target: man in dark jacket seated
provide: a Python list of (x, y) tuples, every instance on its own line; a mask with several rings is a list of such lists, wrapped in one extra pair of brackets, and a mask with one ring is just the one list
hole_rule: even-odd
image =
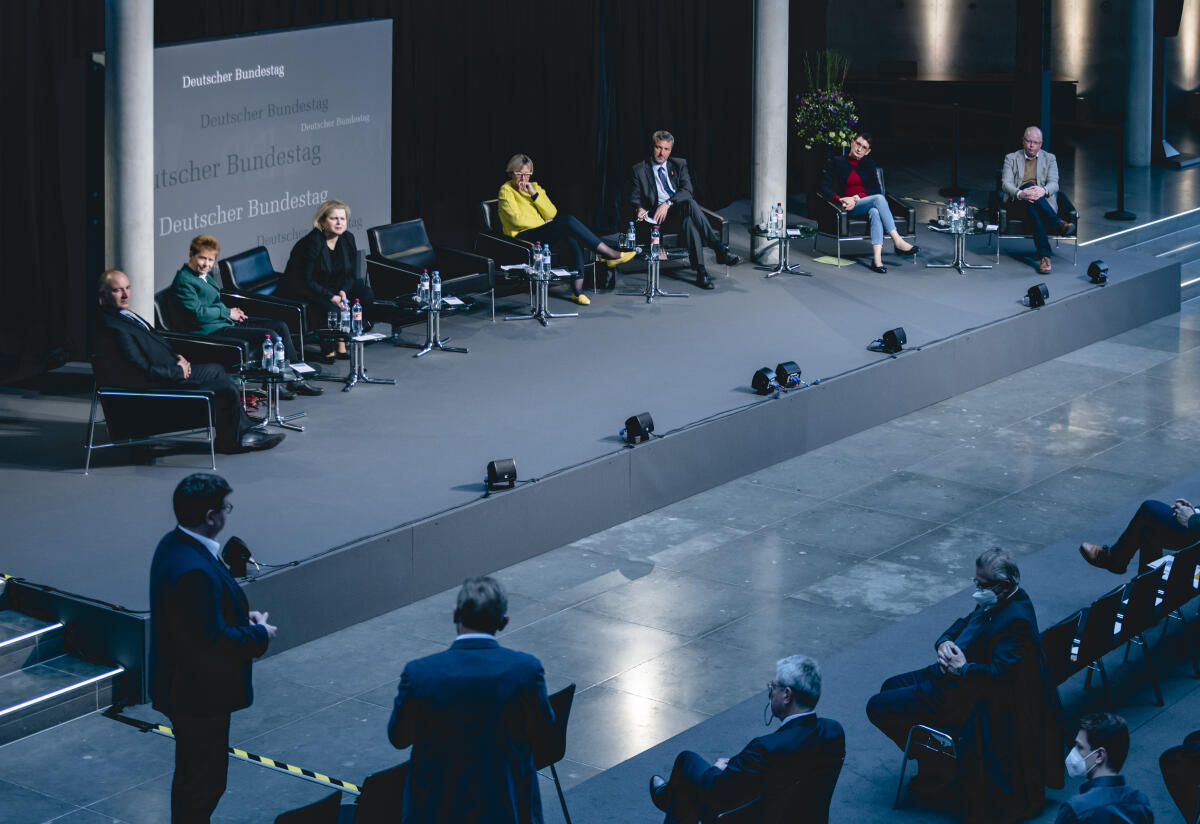
[(887, 679), (865, 707), (870, 721), (903, 749), (911, 727), (918, 724), (949, 732), (960, 739), (956, 774), (945, 770), (950, 760), (933, 754), (919, 761), (921, 772), (910, 787), (926, 797), (965, 802), (967, 820), (1006, 821), (1039, 814), (1046, 786), (1063, 786), (1062, 711), (1055, 688), (1048, 678), (1033, 603), (1020, 586), (1020, 571), (1008, 551), (991, 547), (976, 560), (974, 612), (951, 625), (935, 642), (936, 664)]
[(1127, 785), (1120, 771), (1129, 752), (1130, 736), (1124, 719), (1112, 713), (1092, 713), (1082, 717), (1074, 745), (1065, 762), (1068, 773), (1073, 777), (1087, 777), (1080, 787), (1078, 794), (1066, 800), (1060, 807), (1054, 824), (1154, 824), (1154, 815), (1147, 796), (1142, 792)]
[[(651, 801), (666, 814), (665, 824), (685, 824), (711, 820), (714, 816), (762, 796), (762, 822), (801, 821), (817, 824), (827, 821), (830, 798), (845, 755), (845, 734), (839, 722), (818, 717), (814, 711), (821, 695), (821, 675), (816, 661), (804, 655), (794, 655), (777, 661), (775, 678), (767, 684), (771, 715), (783, 722), (777, 731), (752, 740), (741, 752), (731, 758), (719, 758), (711, 767), (703, 757), (693, 751), (684, 751), (676, 758), (669, 781), (657, 775), (650, 777)], [(801, 795), (789, 793), (793, 785), (806, 779), (813, 780)]]
[(1108, 546), (1084, 541), (1078, 549), (1088, 564), (1119, 574), (1124, 574), (1134, 554), (1139, 554), (1139, 569), (1144, 569), (1162, 556), (1163, 550), (1178, 551), (1200, 540), (1200, 514), (1190, 502), (1184, 499), (1176, 499), (1173, 505), (1155, 500), (1144, 501), (1115, 544)]
[(253, 425), (241, 406), (239, 392), (223, 369), (218, 364), (193, 364), (174, 352), (169, 342), (155, 332), (147, 321), (129, 309), (131, 290), (129, 279), (123, 272), (114, 269), (102, 273), (98, 286), (101, 310), (98, 316), (94, 347), (96, 356), (117, 386), (130, 389), (161, 387), (197, 388), (215, 392), (214, 422), (217, 432), (216, 448), (222, 452), (233, 453), (271, 448), (283, 440), (284, 434), (267, 434), (252, 430)]

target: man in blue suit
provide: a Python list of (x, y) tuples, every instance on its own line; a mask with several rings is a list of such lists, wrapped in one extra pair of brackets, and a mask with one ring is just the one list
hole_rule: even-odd
[(535, 763), (554, 742), (555, 718), (547, 696), (542, 665), (535, 657), (500, 647), (493, 635), (507, 625), (507, 599), (499, 583), (487, 576), (464, 580), (453, 618), (459, 636), (447, 651), (409, 662), (403, 672), (388, 729), (389, 740), (397, 749), (412, 746), (401, 817), (402, 824), (437, 824), (442, 821), (469, 824), (542, 824), (542, 812)]
[(208, 821), (226, 787), (228, 738), (231, 712), (249, 706), (253, 700), (251, 661), (264, 653), (277, 628), (267, 623), (268, 613), (251, 611), (246, 597), (219, 557), (218, 536), (233, 505), (225, 500), (232, 491), (227, 481), (218, 475), (199, 473), (184, 478), (175, 490), (173, 504), (178, 526), (162, 538), (155, 552), (150, 573), (151, 635), (149, 657), (149, 678), (153, 707), (170, 718), (177, 747), (171, 798), (171, 821), (177, 824)]
[(794, 655), (777, 661), (775, 678), (767, 684), (771, 715), (783, 722), (777, 731), (753, 740), (733, 758), (718, 758), (712, 766), (696, 752), (684, 751), (676, 758), (669, 781), (656, 774), (650, 778), (651, 801), (666, 814), (665, 824), (693, 824), (761, 797), (757, 819), (766, 822), (794, 821), (827, 822), (830, 799), (845, 756), (845, 734), (839, 722), (818, 717), (814, 711), (821, 694), (821, 673), (815, 660), (803, 655)]

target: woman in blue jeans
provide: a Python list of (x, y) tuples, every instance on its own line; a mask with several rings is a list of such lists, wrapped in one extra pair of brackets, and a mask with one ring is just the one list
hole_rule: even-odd
[(821, 190), (825, 197), (837, 203), (853, 217), (868, 216), (873, 256), (872, 271), (881, 274), (887, 271), (881, 259), (883, 237), (885, 233), (892, 238), (896, 252), (904, 256), (916, 255), (920, 248), (906, 242), (897, 230), (892, 213), (879, 185), (876, 164), (868, 156), (871, 150), (872, 137), (866, 132), (856, 134), (850, 145), (848, 155), (830, 157), (822, 173)]

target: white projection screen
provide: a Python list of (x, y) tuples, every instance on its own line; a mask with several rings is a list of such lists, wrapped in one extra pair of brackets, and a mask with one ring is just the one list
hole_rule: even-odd
[(319, 203), (333, 197), (351, 206), (350, 228), (365, 249), (364, 228), (390, 221), (391, 175), (392, 21), (371, 20), (163, 46), (155, 49), (155, 290), (165, 288), (186, 260), (190, 240), (201, 232), (215, 236), (224, 256), (265, 245), (277, 270), (282, 271), (294, 242), (312, 229), (311, 219)]

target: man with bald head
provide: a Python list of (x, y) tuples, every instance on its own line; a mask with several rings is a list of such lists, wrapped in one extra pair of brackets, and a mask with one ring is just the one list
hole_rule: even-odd
[(1058, 216), (1055, 197), (1059, 190), (1059, 171), (1055, 156), (1042, 148), (1043, 138), (1041, 130), (1035, 126), (1029, 126), (1023, 134), (1022, 149), (1006, 155), (1001, 181), (1006, 197), (1006, 207), (1013, 216), (1027, 219), (1034, 237), (1037, 255), (1039, 259), (1038, 273), (1050, 274), (1052, 252), (1049, 240), (1049, 232), (1062, 236), (1073, 236), (1076, 230), (1075, 224)]
[(120, 270), (112, 269), (103, 273), (98, 281), (99, 312), (93, 348), (106, 383), (128, 389), (142, 389), (156, 387), (187, 387), (214, 391), (214, 422), (217, 432), (216, 448), (222, 452), (231, 453), (268, 449), (279, 443), (284, 436), (251, 430), (253, 425), (241, 406), (239, 392), (221, 366), (214, 364), (193, 364), (181, 355), (176, 354), (168, 341), (154, 331), (151, 324), (130, 309), (131, 287), (128, 277)]

